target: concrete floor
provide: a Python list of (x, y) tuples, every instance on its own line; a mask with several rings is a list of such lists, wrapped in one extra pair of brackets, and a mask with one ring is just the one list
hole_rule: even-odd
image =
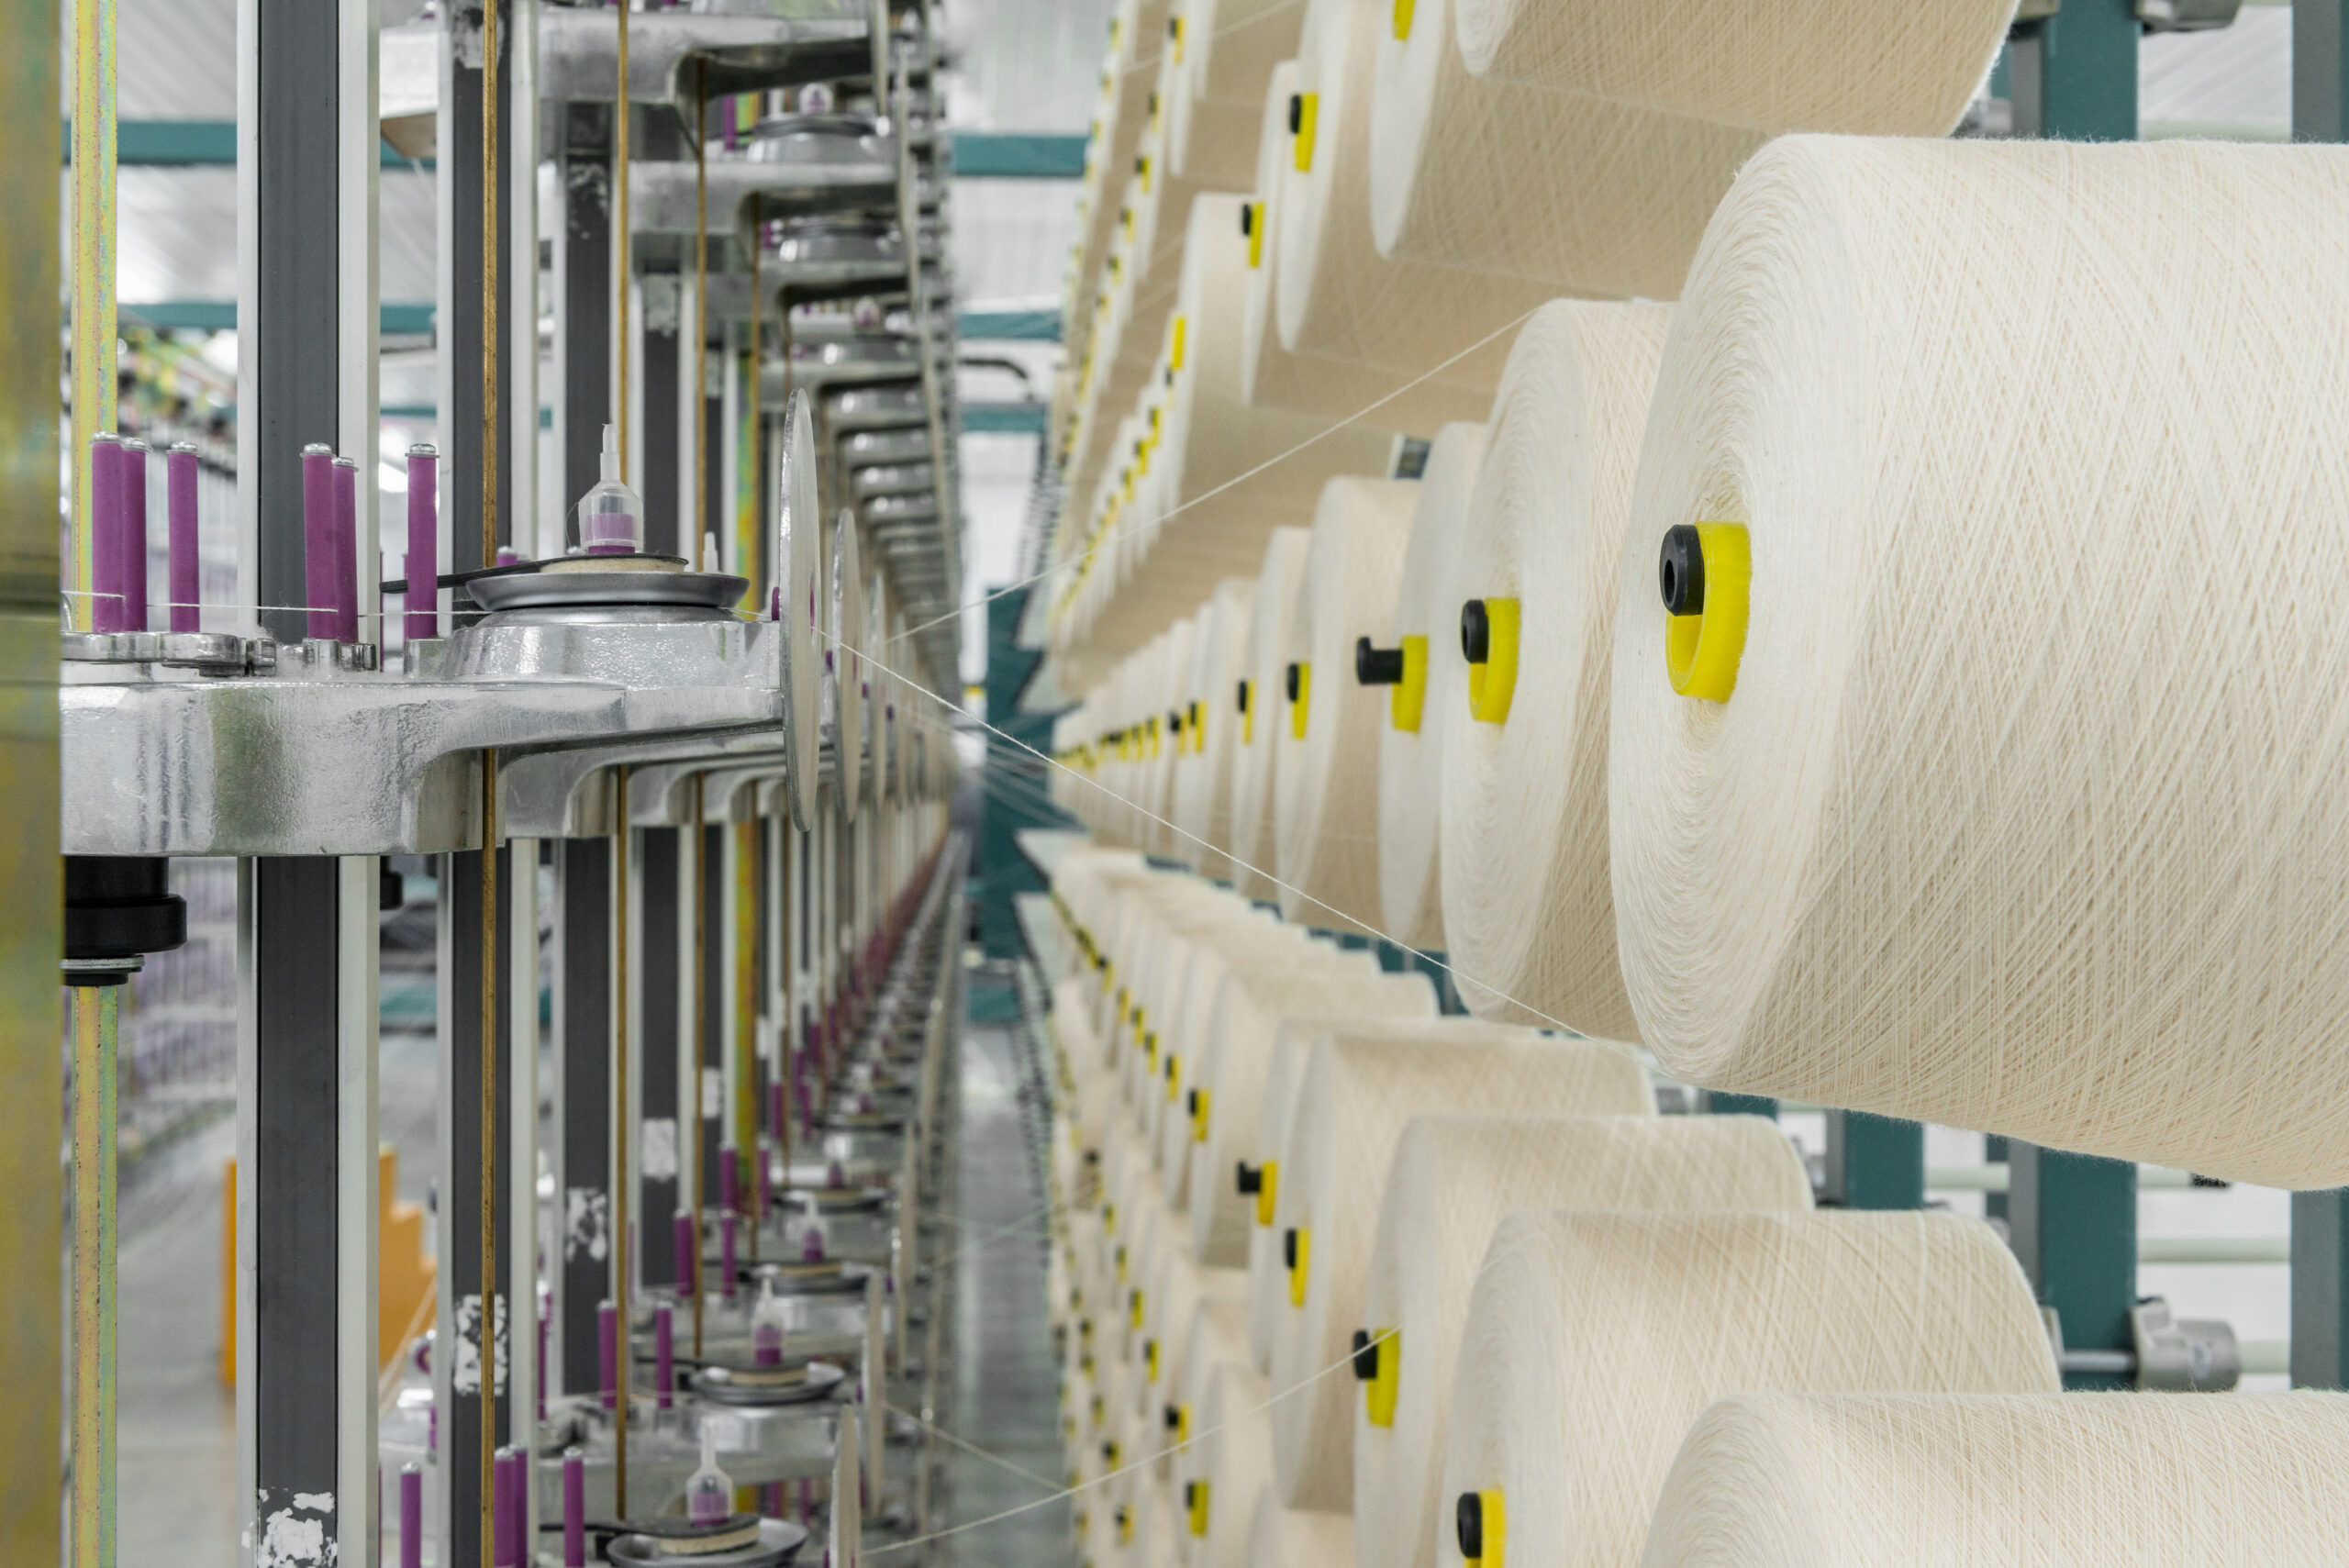
[[(1045, 1316), (1046, 1228), (1041, 1211), (1045, 1201), (1026, 1142), (1018, 1095), (1020, 1075), (1017, 1044), (1008, 1028), (974, 1025), (965, 1038), (961, 1062), (960, 1232), (974, 1243), (957, 1256), (956, 1383), (952, 1408), (957, 1434), (1005, 1462), (958, 1452), (948, 1462), (952, 1525), (984, 1519), (1052, 1496), (1054, 1488), (1033, 1478), (1056, 1476), (1064, 1466), (1058, 1433), (1058, 1365), (1052, 1355)], [(1075, 1561), (1067, 1501), (1056, 1500), (947, 1539), (942, 1559), (956, 1568), (1052, 1568)]]

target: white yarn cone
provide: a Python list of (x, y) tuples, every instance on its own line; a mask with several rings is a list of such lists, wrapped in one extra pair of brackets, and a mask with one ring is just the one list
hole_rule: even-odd
[(1648, 1568), (1956, 1568), (2029, 1562), (2049, 1568), (2098, 1568), (2115, 1562), (2243, 1568), (2349, 1561), (2349, 1529), (2336, 1502), (2349, 1484), (2349, 1396), (2302, 1391), (2285, 1395), (1949, 1396), (1738, 1394), (1716, 1402), (1696, 1420), (1662, 1489), (1642, 1562)]
[(1276, 1487), (1286, 1506), (1345, 1513), (1354, 1506), (1352, 1407), (1359, 1396), (1351, 1374), (1322, 1375), (1350, 1354), (1394, 1150), (1411, 1117), (1425, 1112), (1522, 1112), (1567, 1116), (1653, 1116), (1653, 1103), (1645, 1071), (1629, 1051), (1604, 1042), (1547, 1039), (1513, 1027), (1451, 1018), (1415, 1023), (1354, 1027), (1329, 1032), (1313, 1047), (1288, 1121), (1273, 1229), (1283, 1238), (1295, 1234), (1299, 1267), (1281, 1274), (1282, 1307), (1273, 1343)]
[[(2337, 214), (2349, 207), (2349, 152), (2321, 147), (1933, 142), (1795, 137), (1773, 144), (1724, 206), (1666, 346), (1624, 551), (1613, 671), (1609, 810), (1622, 965), (1645, 1041), (1681, 1080), (1858, 1107), (2275, 1185), (2321, 1187), (2349, 1182), (2349, 929), (2333, 867), (2349, 859), (2349, 797), (2332, 788), (2349, 717), (2349, 534), (2317, 525), (2349, 490), (2349, 419), (2316, 389), (2349, 374), (2349, 312), (2331, 309)], [(1750, 617), (1728, 702), (1680, 697), (1667, 681), (1656, 560), (1667, 528), (1701, 519), (1742, 522), (1751, 541)], [(1994, 366), (1958, 349), (2025, 297), (2043, 302), (2017, 351)], [(2121, 319), (2071, 285), (2087, 267), (2133, 306)]]
[[(1454, 1387), (1441, 1496), (1498, 1490), (1511, 1559), (1571, 1568), (1636, 1562), (1664, 1480), (1687, 1427), (1713, 1398), (1745, 1390), (1806, 1392), (2055, 1393), (2058, 1376), (2045, 1330), (2021, 1270), (1996, 1234), (1982, 1222), (1943, 1214), (1842, 1211), (1812, 1214), (1510, 1214), (1495, 1232), (1472, 1296)], [(1438, 1564), (1451, 1568), (1463, 1561), (1454, 1531), (1438, 1529)]]
[[(1611, 1038), (1636, 1038), (1637, 1026), (1620, 974), (1608, 855), (1607, 750), (1609, 658), (1632, 476), (1669, 311), (1654, 306), (1559, 302), (1544, 307), (1520, 335), (1450, 580), (1456, 589), (1443, 616), (1430, 615), (1431, 666), (1439, 632), (1446, 644), (1442, 680), (1431, 677), (1429, 702), (1442, 733), (1442, 940), (1464, 1004), (1483, 1017), (1566, 1027)], [(1472, 717), (1458, 631), (1463, 600), (1513, 600), (1519, 605), (1515, 674), (1505, 717), (1491, 722)]]
[(1493, 1231), (1507, 1213), (1517, 1208), (1608, 1210), (1807, 1210), (1812, 1196), (1802, 1160), (1774, 1122), (1751, 1116), (1553, 1118), (1425, 1114), (1413, 1118), (1399, 1138), (1384, 1190), (1358, 1326), (1375, 1340), (1379, 1385), (1393, 1388), (1392, 1401), (1372, 1419), (1374, 1384), (1353, 1383), (1353, 1495), (1362, 1568), (1434, 1568), (1438, 1532), (1453, 1525), (1439, 1490), (1453, 1377), (1472, 1289)]

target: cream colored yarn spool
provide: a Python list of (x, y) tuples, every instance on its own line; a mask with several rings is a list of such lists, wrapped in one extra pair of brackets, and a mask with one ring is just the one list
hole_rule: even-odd
[(1279, 700), (1287, 646), (1310, 534), (1304, 528), (1281, 528), (1269, 538), (1262, 562), (1245, 659), (1248, 684), (1247, 710), (1233, 716), (1241, 739), (1233, 753), (1233, 811), (1230, 854), (1235, 889), (1248, 897), (1268, 898), (1278, 891), (1270, 871), (1275, 854), (1275, 773), (1278, 727), (1286, 718), (1286, 705)]
[(1297, 89), (1315, 105), (1309, 142), (1300, 133), (1274, 203), (1279, 232), (1275, 314), (1281, 342), (1290, 351), (1357, 361), (1408, 376), (1434, 372), (1434, 380), (1473, 395), (1465, 418), (1478, 419), (1502, 369), (1508, 347), (1505, 328), (1551, 295), (1546, 285), (1383, 258), (1371, 239), (1370, 207), (1373, 72), (1379, 42), (1392, 35), (1390, 7), (1353, 0), (1308, 0), (1299, 54)]
[(1175, 1492), (1179, 1500), (1189, 1490), (1186, 1535), (1187, 1568), (1243, 1568), (1258, 1496), (1265, 1491), (1272, 1456), (1266, 1380), (1244, 1364), (1225, 1361), (1216, 1365), (1205, 1379), (1191, 1449), (1193, 1456)]
[[(1214, 193), (1195, 201), (1183, 260), (1182, 308), (1184, 344), (1181, 363), (1173, 369), (1169, 418), (1174, 435), (1158, 461), (1165, 466), (1168, 506), (1192, 508), (1192, 514), (1169, 519), (1168, 531), (1190, 523), (1193, 532), (1214, 513), (1265, 514), (1311, 501), (1331, 475), (1385, 473), (1392, 439), (1381, 428), (1350, 428), (1333, 431), (1318, 417), (1248, 406), (1241, 383), (1243, 327), (1241, 306), (1247, 285), (1249, 240), (1241, 231), (1241, 195)], [(1253, 530), (1231, 536), (1261, 544), (1271, 524), (1261, 521)]]
[(1182, 46), (1190, 61), (1190, 85), (1199, 100), (1253, 106), (1261, 97), (1276, 66), (1294, 56), (1305, 11), (1300, 0), (1186, 0)]
[(1178, 1397), (1185, 1386), (1190, 1341), (1201, 1313), (1212, 1304), (1221, 1305), (1244, 1329), (1246, 1278), (1240, 1270), (1200, 1268), (1188, 1256), (1187, 1237), (1179, 1216), (1164, 1230), (1174, 1244), (1159, 1246), (1143, 1300), (1139, 1356), (1144, 1379), (1137, 1407), (1154, 1419), (1166, 1403)]
[[(1480, 425), (1455, 422), (1434, 437), (1419, 483), (1390, 635), (1372, 637), (1378, 647), (1405, 652), (1407, 678), (1389, 699), (1387, 720), (1378, 732), (1378, 862), (1382, 930), (1388, 939), (1422, 951), (1444, 946), (1438, 852), (1442, 826), (1441, 798), (1446, 742), (1439, 688), (1457, 688), (1465, 677), (1456, 630), (1460, 595), (1455, 585), (1470, 495), (1486, 452), (1486, 428)], [(1404, 703), (1416, 700), (1410, 728), (1403, 728)]]
[(1246, 1342), (1245, 1275), (1241, 1270), (1207, 1271), (1240, 1295), (1221, 1295), (1200, 1301), (1183, 1336), (1180, 1364), (1165, 1380), (1165, 1402), (1159, 1413), (1165, 1442), (1174, 1447), (1173, 1473), (1178, 1481), (1198, 1473), (1192, 1462), (1201, 1452), (1203, 1445), (1190, 1440), (1208, 1429), (1204, 1413), (1208, 1385), (1219, 1367), (1230, 1365), (1249, 1371)]
[[(1433, 1018), (1437, 1010), (1436, 994), (1422, 973), (1382, 974), (1366, 952), (1313, 973), (1300, 973), (1293, 967), (1247, 969), (1236, 964), (1223, 984), (1211, 1021), (1197, 1083), (1208, 1101), (1195, 1123), (1188, 1209), (1193, 1258), (1203, 1264), (1231, 1268), (1250, 1263), (1257, 1202), (1237, 1190), (1238, 1165), (1264, 1158), (1261, 1142), (1283, 1018), (1336, 1013), (1365, 1018)], [(1298, 1066), (1281, 1088), (1281, 1118)]]
[[(2318, 1188), (2349, 1181), (2349, 933), (2332, 870), (2349, 851), (2349, 799), (2332, 788), (2349, 681), (2349, 543), (2303, 522), (2349, 489), (2340, 417), (2311, 388), (2349, 373), (2349, 316), (2328, 308), (2349, 153), (2321, 147), (1931, 143), (1803, 137), (1774, 143), (1725, 206), (1666, 348), (1625, 549), (1614, 659), (1609, 796), (1614, 884), (1626, 979), (1647, 1040), (1675, 1077), (1880, 1111), (2274, 1185)], [(1720, 705), (1676, 696), (1665, 680), (1655, 555), (1666, 527), (1699, 518), (1742, 522), (1751, 536), (1750, 615), (1732, 697)], [(1910, 351), (2003, 317), (2017, 298), (2040, 298), (2025, 377)], [(2065, 284), (2091, 257), (2105, 285), (2137, 303), (2121, 322)], [(2259, 278), (2294, 278), (2288, 304), (2258, 305), (2238, 240), (2261, 235)], [(2129, 411), (2155, 406), (2191, 439), (2121, 439)]]
[(1642, 1563), (1662, 1568), (1979, 1568), (2026, 1562), (2043, 1568), (2100, 1568), (2116, 1562), (2177, 1568), (2245, 1568), (2349, 1562), (2349, 1529), (2338, 1502), (2349, 1485), (2349, 1396), (2305, 1392), (2204, 1399), (2148, 1394), (1987, 1396), (1736, 1395), (1715, 1403), (1696, 1420), (1663, 1487)]
[(1351, 1517), (1281, 1507), (1269, 1485), (1264, 1486), (1250, 1535), (1246, 1568), (1351, 1568), (1355, 1561), (1353, 1520)]
[(1653, 1116), (1655, 1107), (1645, 1071), (1629, 1051), (1608, 1042), (1545, 1038), (1513, 1027), (1453, 1018), (1330, 1031), (1310, 1052), (1283, 1145), (1274, 1231), (1297, 1236), (1298, 1270), (1282, 1274), (1286, 1307), (1274, 1340), (1272, 1386), (1283, 1396), (1275, 1412), (1276, 1487), (1287, 1506), (1348, 1512), (1354, 1500), (1353, 1407), (1360, 1396), (1354, 1378), (1345, 1373), (1320, 1375), (1350, 1355), (1352, 1335), (1364, 1322), (1363, 1296), (1394, 1150), (1410, 1118), (1423, 1112), (1520, 1112), (1554, 1116)]
[[(1442, 938), (1464, 1004), (1479, 1015), (1529, 1023), (1553, 1023), (1610, 1038), (1638, 1038), (1617, 954), (1608, 852), (1607, 711), (1615, 606), (1640, 439), (1670, 312), (1665, 306), (1559, 301), (1544, 307), (1522, 331), (1497, 406), (1493, 437), (1468, 509), (1447, 618), (1450, 671), (1430, 681), (1429, 706), (1442, 716)], [(1512, 600), (1519, 606), (1513, 693), (1500, 723), (1472, 717), (1457, 639), (1462, 600)]]
[[(1167, 1092), (1162, 1096), (1156, 1150), (1158, 1163), (1174, 1209), (1187, 1212), (1191, 1150), (1200, 1143), (1197, 1131), (1214, 1109), (1213, 1056), (1219, 1043), (1217, 1016), (1223, 987), (1236, 967), (1253, 978), (1272, 973), (1375, 975), (1376, 963), (1363, 964), (1364, 955), (1345, 955), (1251, 906), (1220, 933), (1219, 948), (1196, 959), (1173, 1050), (1179, 1058), (1179, 1071), (1166, 1079)], [(1179, 1200), (1174, 1189), (1185, 1188)]]
[(1477, 1268), (1497, 1225), (1511, 1209), (1646, 1210), (1808, 1210), (1812, 1197), (1802, 1159), (1773, 1121), (1739, 1116), (1551, 1118), (1424, 1114), (1412, 1119), (1397, 1140), (1379, 1210), (1358, 1326), (1376, 1338), (1380, 1383), (1393, 1391), (1383, 1425), (1369, 1419), (1369, 1385), (1348, 1381), (1353, 1402), (1354, 1511), (1360, 1518), (1360, 1568), (1434, 1568), (1438, 1531), (1451, 1529), (1451, 1516), (1438, 1488), (1453, 1373)]
[(1454, 44), (1447, 0), (1418, 0), (1405, 41), (1384, 36), (1378, 45), (1371, 143), (1371, 219), (1378, 250), (1389, 258), (1512, 274), (1583, 294), (1675, 298), (1709, 215), (1741, 164), (1765, 139), (1757, 132), (1598, 98), (1470, 76)]
[[(2055, 1393), (2058, 1380), (2047, 1336), (2019, 1266), (1994, 1232), (1982, 1222), (1944, 1214), (1836, 1211), (1818, 1214), (1511, 1213), (1496, 1230), (1472, 1296), (1453, 1396), (1442, 1496), (1499, 1490), (1510, 1559), (1566, 1567), (1634, 1562), (1672, 1459), (1690, 1424), (1715, 1397), (1736, 1392)], [(1438, 1529), (1440, 1565), (1462, 1562), (1453, 1531)]]
[(1266, 718), (1277, 712), (1275, 776), (1275, 859), (1283, 917), (1327, 929), (1380, 929), (1376, 755), (1389, 702), (1385, 687), (1361, 685), (1353, 671), (1356, 639), (1382, 634), (1392, 622), (1418, 489), (1411, 481), (1333, 479), (1321, 491), (1286, 643), (1285, 668), (1299, 672), (1296, 699), (1267, 709)]
[[(1249, 191), (1254, 173), (1257, 138), (1256, 107), (1263, 86), (1262, 75), (1250, 90), (1238, 95), (1209, 98), (1195, 91), (1196, 69), (1181, 71), (1181, 87), (1167, 108), (1167, 157), (1170, 175), (1200, 190)], [(1179, 46), (1186, 64), (1190, 63), (1186, 25), (1186, 40)]]
[(1153, 671), (1151, 684), (1152, 705), (1149, 713), (1151, 758), (1142, 801), (1146, 814), (1147, 840), (1162, 856), (1187, 859), (1186, 844), (1174, 834), (1171, 824), (1174, 771), (1179, 753), (1179, 738), (1173, 726), (1179, 714), (1192, 661), (1197, 631), (1195, 618), (1186, 616), (1175, 620), (1167, 632)]
[(1287, 409), (1329, 419), (1357, 419), (1365, 426), (1388, 430), (1431, 430), (1448, 420), (1484, 418), (1488, 395), (1434, 380), (1411, 384), (1409, 376), (1344, 360), (1293, 354), (1282, 345), (1275, 319), (1275, 279), (1279, 267), (1279, 217), (1286, 182), (1294, 177), (1294, 140), (1288, 129), (1288, 105), (1297, 87), (1298, 67), (1286, 61), (1275, 69), (1267, 88), (1259, 131), (1250, 264), (1242, 318), (1242, 394), (1257, 407)]
[(1219, 585), (1209, 614), (1210, 631), (1196, 642), (1185, 736), (1187, 756), (1178, 763), (1174, 817), (1202, 875), (1222, 879), (1231, 878), (1232, 758), (1239, 738), (1235, 696), (1238, 682), (1244, 677), (1248, 631), (1252, 621), (1256, 587), (1253, 578), (1233, 578)]
[(1775, 133), (1795, 129), (1936, 137), (1950, 132), (1989, 69), (2015, 9), (2002, 0), (1965, 0), (1925, 7), (1864, 0), (1783, 6), (1770, 11), (1715, 3), (1666, 10), (1620, 0), (1591, 0), (1567, 6), (1533, 0), (1455, 0), (1456, 43), (1465, 67), (1474, 73), (1601, 96)]

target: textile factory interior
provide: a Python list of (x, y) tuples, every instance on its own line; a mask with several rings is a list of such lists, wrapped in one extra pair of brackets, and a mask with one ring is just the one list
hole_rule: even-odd
[(0, 12), (15, 88), (0, 97), (0, 633), (7, 647), (0, 1194), (0, 1563), (109, 1568), (2168, 1568), (2349, 1563), (2349, 0), (24, 0)]

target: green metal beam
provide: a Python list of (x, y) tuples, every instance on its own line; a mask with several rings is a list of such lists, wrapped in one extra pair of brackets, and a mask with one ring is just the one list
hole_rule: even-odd
[[(2129, 1315), (2136, 1297), (2136, 1165), (2129, 1162), (2054, 1151), (2015, 1139), (2008, 1141), (2009, 1241), (2041, 1304), (2056, 1308), (2065, 1345), (2071, 1349), (2127, 1350), (2132, 1348)], [(2066, 1375), (2068, 1388), (2126, 1387), (2124, 1377), (2091, 1373)]]
[(2294, 1386), (2335, 1389), (2349, 1385), (2349, 1192), (2337, 1188), (2293, 1193), (2291, 1199), (2289, 1277), (2291, 1296), (2289, 1379)]
[[(237, 123), (233, 120), (124, 120), (117, 122), (117, 162), (122, 167), (233, 167), (237, 161)], [(431, 160), (411, 161), (385, 143), (381, 147), (381, 166), (386, 169), (430, 171), (434, 166)], [(64, 137), (64, 161), (71, 162), (71, 134)]]
[(2335, 142), (2349, 140), (2349, 26), (2344, 26), (2344, 0), (2294, 0), (2292, 6), (2292, 138), (2301, 141)]
[(1722, 1093), (1708, 1090), (1698, 1090), (1699, 1106), (1702, 1113), (1722, 1115), (1756, 1115), (1775, 1119), (1779, 1112), (1779, 1101), (1774, 1097)]
[(1044, 427), (1045, 406), (1040, 403), (999, 403), (996, 404), (966, 404), (961, 409), (961, 424), (963, 433), (1007, 433), (1041, 434)]
[[(124, 302), (118, 307), (119, 316), (161, 330), (223, 331), (236, 328), (238, 309), (234, 300), (178, 300), (144, 303)], [(425, 336), (432, 333), (435, 306), (431, 302), (384, 302), (380, 307), (380, 329), (385, 336)]]
[(957, 131), (951, 136), (951, 172), (957, 178), (1009, 178), (1081, 180), (1084, 176), (1087, 137), (1082, 134)]
[(1062, 319), (1056, 310), (1019, 310), (988, 311), (973, 310), (961, 312), (958, 317), (958, 334), (964, 341), (1060, 341)]
[(1831, 1109), (1826, 1115), (1825, 1201), (1854, 1209), (1912, 1209), (1923, 1207), (1925, 1170), (1923, 1128), (1920, 1122), (1854, 1110)]

